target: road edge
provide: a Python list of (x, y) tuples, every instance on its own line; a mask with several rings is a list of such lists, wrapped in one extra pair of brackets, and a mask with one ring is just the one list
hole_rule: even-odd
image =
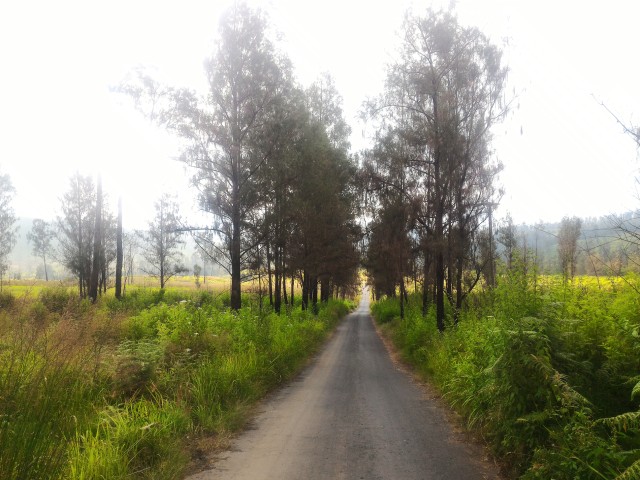
[(375, 319), (374, 315), (370, 312), (369, 316), (377, 335), (382, 342), (395, 368), (408, 376), (412, 382), (424, 393), (425, 397), (433, 402), (449, 425), (451, 434), (449, 439), (452, 443), (463, 444), (469, 448), (474, 454), (473, 461), (479, 463), (482, 469), (497, 469), (497, 480), (511, 480), (505, 475), (503, 467), (491, 453), (488, 442), (481, 437), (478, 432), (471, 431), (464, 424), (463, 418), (451, 407), (438, 389), (408, 361), (404, 358), (402, 353), (395, 345), (388, 332), (384, 331)]

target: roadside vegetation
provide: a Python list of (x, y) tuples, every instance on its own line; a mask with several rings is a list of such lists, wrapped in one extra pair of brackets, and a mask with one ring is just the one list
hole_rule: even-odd
[(77, 288), (42, 287), (37, 295), (2, 292), (0, 302), (0, 477), (8, 479), (74, 479), (125, 478), (180, 479), (203, 438), (223, 444), (225, 436), (241, 427), (252, 404), (297, 372), (351, 305), (348, 301), (331, 300), (319, 303), (317, 315), (296, 305), (286, 305), (279, 316), (270, 307), (260, 307), (257, 296), (245, 295), (242, 309), (231, 311), (229, 291), (136, 289), (118, 301), (107, 294), (96, 303), (79, 299)]
[[(12, 203), (17, 193), (8, 175), (0, 172), (0, 478), (59, 479), (179, 478), (200, 438), (220, 438), (242, 424), (247, 407), (299, 369), (350, 305), (333, 299), (355, 295), (363, 266), (375, 299), (374, 314), (404, 353), (487, 440), (512, 477), (565, 479), (640, 478), (640, 217), (636, 212), (598, 223), (567, 216), (556, 226), (516, 227), (512, 218), (494, 219), (503, 192), (498, 181), (502, 167), (491, 137), (514, 104), (501, 47), (476, 27), (462, 25), (451, 11), (406, 12), (397, 55), (388, 62), (384, 88), (361, 105), (369, 146), (355, 154), (338, 86), (328, 72), (309, 85), (301, 84), (265, 12), (238, 1), (221, 16), (214, 48), (205, 63), (206, 90), (164, 84), (143, 67), (130, 72), (113, 91), (132, 103), (149, 122), (178, 138), (183, 148), (177, 157), (189, 175), (203, 220), (193, 225), (183, 217), (176, 199), (162, 193), (144, 231), (123, 231), (123, 216), (137, 207), (103, 195), (101, 176), (71, 175), (54, 220), (33, 219), (27, 238), (38, 266), (22, 275), (9, 256), (19, 237)], [(72, 278), (74, 287), (43, 282), (6, 285), (10, 278)], [(181, 248), (189, 234), (195, 250), (187, 263)], [(637, 126), (626, 126), (609, 111), (637, 145)], [(206, 273), (228, 273), (226, 281), (215, 283)]]
[(499, 276), (496, 288), (474, 292), (456, 325), (450, 324), (443, 333), (438, 332), (433, 305), (423, 317), (421, 295), (410, 295), (404, 319), (400, 319), (400, 307), (397, 298), (386, 298), (374, 304), (373, 311), (378, 321), (407, 359), (440, 390), (443, 396), (463, 417), (469, 427), (485, 439), (509, 476), (528, 479), (640, 479), (640, 300), (636, 288), (638, 277), (632, 273), (623, 278), (576, 277), (571, 282), (560, 276), (539, 276), (519, 265)]

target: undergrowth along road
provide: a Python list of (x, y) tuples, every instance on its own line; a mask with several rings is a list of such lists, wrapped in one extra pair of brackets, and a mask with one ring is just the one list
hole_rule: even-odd
[(480, 449), (459, 440), (441, 407), (426, 395), (424, 390), (394, 365), (376, 332), (369, 311), (369, 295), (365, 290), (358, 309), (344, 320), (324, 350), (296, 381), (280, 391), (265, 403), (249, 429), (236, 440), (230, 451), (218, 454), (213, 468), (191, 476), (188, 480), (229, 479), (342, 479), (482, 479), (499, 478), (496, 468), (484, 460)]

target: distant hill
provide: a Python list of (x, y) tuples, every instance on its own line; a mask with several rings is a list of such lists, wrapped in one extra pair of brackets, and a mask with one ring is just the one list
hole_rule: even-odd
[[(577, 244), (579, 249), (577, 267), (577, 274), (607, 274), (611, 265), (616, 264), (616, 268), (625, 269), (625, 265), (621, 263), (621, 250), (624, 245), (618, 239), (618, 235), (612, 216), (598, 217), (582, 218), (581, 234)], [(560, 222), (554, 223), (542, 223), (534, 225), (522, 224), (516, 227), (518, 236), (518, 246), (521, 250), (526, 244), (527, 249), (538, 256), (538, 266), (541, 273), (560, 273), (558, 258), (558, 243), (557, 236), (560, 229)], [(630, 218), (636, 214), (632, 212), (628, 212), (615, 217), (620, 218)], [(498, 255), (504, 249), (498, 244)]]

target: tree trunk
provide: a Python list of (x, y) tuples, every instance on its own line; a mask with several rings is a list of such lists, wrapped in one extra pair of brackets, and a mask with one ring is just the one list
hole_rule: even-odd
[(271, 261), (271, 257), (269, 243), (267, 239), (266, 246), (266, 251), (267, 271), (268, 279), (269, 301), (269, 306), (273, 306), (274, 303), (273, 298), (273, 287), (272, 278)]
[(458, 258), (457, 264), (456, 283), (456, 299), (454, 313), (454, 324), (457, 325), (458, 323), (460, 310), (461, 310), (464, 297), (463, 287), (462, 283), (463, 269), (463, 262), (461, 258)]
[(422, 303), (422, 315), (425, 317), (428, 311), (429, 299), (429, 291), (430, 283), (429, 279), (431, 260), (429, 252), (426, 248), (424, 251), (423, 280)]
[(122, 218), (122, 201), (119, 197), (118, 204), (117, 233), (116, 234), (116, 261), (115, 284), (115, 297), (120, 300), (122, 296), (122, 279), (123, 257), (123, 241)]
[(311, 292), (311, 297), (313, 308), (314, 315), (318, 313), (318, 280), (317, 276), (313, 276), (311, 280), (311, 284), (310, 285), (311, 289), (310, 294)]
[(281, 266), (281, 251), (280, 246), (276, 245), (274, 254), (275, 266), (275, 281), (274, 304), (274, 308), (275, 312), (279, 314), (281, 310), (282, 287), (281, 274), (282, 269)]
[(104, 294), (106, 294), (107, 288), (108, 275), (106, 265), (106, 259), (104, 253), (104, 245), (102, 245), (101, 250), (102, 253), (101, 258), (101, 280), (102, 290)]
[(288, 303), (289, 305), (287, 293), (286, 276), (285, 257), (285, 249), (283, 245), (282, 252), (282, 280), (283, 300), (286, 306)]
[(294, 302), (294, 296), (295, 276), (293, 270), (291, 273), (291, 292), (290, 299), (291, 305), (293, 308)]
[(259, 305), (259, 311), (262, 312), (263, 308), (263, 300), (262, 279), (261, 270), (262, 269), (258, 268), (258, 285)]
[(233, 189), (232, 222), (232, 237), (230, 257), (231, 257), (231, 287), (230, 308), (237, 311), (241, 308), (241, 263), (240, 259), (241, 247), (241, 238), (240, 225), (241, 221), (240, 208), (239, 179), (234, 179)]
[(320, 289), (321, 291), (320, 296), (321, 302), (326, 303), (327, 303), (330, 297), (331, 290), (330, 285), (330, 279), (327, 277), (325, 277), (320, 280)]
[(405, 314), (405, 286), (404, 281), (402, 278), (400, 281), (400, 318), (404, 320)]
[(308, 306), (309, 294), (309, 276), (308, 272), (305, 270), (303, 271), (302, 292), (302, 310), (307, 310)]
[(438, 90), (435, 77), (434, 79), (433, 92), (432, 96), (434, 125), (435, 129), (435, 148), (433, 166), (434, 170), (435, 220), (434, 238), (436, 245), (435, 274), (435, 283), (436, 317), (437, 327), (440, 332), (444, 332), (444, 321), (445, 315), (444, 302), (445, 274), (444, 255), (443, 251), (444, 247), (444, 191), (445, 189), (443, 177), (441, 170), (441, 163), (443, 154), (442, 150), (441, 139)]
[(45, 281), (49, 282), (48, 281), (48, 274), (47, 270), (46, 255), (43, 255), (43, 260), (45, 275)]
[(283, 300), (284, 304), (287, 305), (289, 304), (289, 299), (287, 292), (286, 277), (286, 273), (283, 268), (282, 278), (282, 282)]
[(101, 268), (100, 255), (102, 244), (101, 234), (102, 226), (102, 186), (100, 176), (98, 177), (95, 218), (94, 234), (93, 251), (93, 256), (91, 274), (89, 292), (89, 297), (94, 304), (96, 302), (98, 294), (98, 279)]
[(443, 254), (439, 251), (436, 257), (436, 283), (435, 287), (436, 305), (436, 319), (438, 330), (443, 333), (444, 330), (444, 319), (445, 315), (444, 306), (444, 282), (445, 274)]

